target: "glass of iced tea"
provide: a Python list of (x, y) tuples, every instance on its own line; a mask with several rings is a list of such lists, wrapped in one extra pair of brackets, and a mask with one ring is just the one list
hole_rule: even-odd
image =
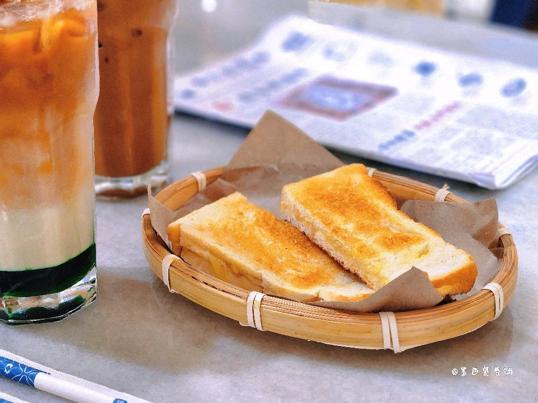
[(170, 67), (170, 33), (177, 9), (176, 0), (98, 0), (100, 83), (100, 93), (95, 118), (96, 189), (98, 195), (114, 197), (129, 197), (145, 192), (148, 185), (157, 188), (168, 179), (167, 156), (168, 134), (172, 109), (170, 87), (172, 76), (168, 74)]
[(94, 198), (93, 116), (98, 94), (96, 0), (0, 0), (0, 320), (12, 324), (58, 320), (94, 301), (96, 294), (94, 223)]

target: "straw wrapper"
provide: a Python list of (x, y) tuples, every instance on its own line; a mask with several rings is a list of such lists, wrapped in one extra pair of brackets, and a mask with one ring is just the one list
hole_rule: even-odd
[[(179, 210), (171, 211), (150, 194), (149, 199), (152, 225), (165, 243), (169, 244), (166, 232), (168, 224), (194, 210), (236, 191), (243, 193), (250, 201), (280, 216), (279, 205), (281, 188), (286, 184), (328, 171), (343, 165), (341, 161), (290, 123), (273, 112), (267, 112), (255, 127), (227, 166), (223, 175)], [(425, 201), (406, 201), (401, 208), (414, 219), (427, 225), (437, 231), (448, 241), (470, 253), (476, 261), (479, 272), (476, 283), (468, 295), (472, 295), (493, 278), (499, 267), (499, 261), (487, 247), (496, 241), (497, 217), (497, 208), (494, 200), (487, 200), (476, 204), (458, 205)], [(358, 302), (341, 302), (319, 301), (314, 304), (360, 312), (397, 311), (432, 307), (444, 299), (434, 288), (425, 272), (413, 268), (392, 281), (366, 299)]]

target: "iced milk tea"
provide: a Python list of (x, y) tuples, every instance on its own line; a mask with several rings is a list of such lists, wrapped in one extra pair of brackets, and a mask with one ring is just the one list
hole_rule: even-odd
[(98, 0), (99, 33), (100, 93), (95, 119), (96, 172), (97, 176), (96, 189), (98, 194), (109, 196), (129, 196), (144, 192), (148, 184), (157, 186), (163, 183), (167, 176), (166, 159), (170, 109), (168, 103), (168, 43), (170, 30), (175, 16), (176, 0)]
[(94, 190), (93, 128), (92, 119), (97, 99), (96, 12), (95, 2), (90, 0), (0, 0), (0, 320), (15, 323), (58, 319), (92, 301), (95, 296)]

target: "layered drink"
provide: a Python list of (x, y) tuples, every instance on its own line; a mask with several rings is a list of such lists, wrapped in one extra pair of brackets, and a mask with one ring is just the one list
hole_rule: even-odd
[(108, 196), (131, 196), (145, 191), (148, 184), (157, 187), (163, 184), (167, 177), (167, 145), (171, 108), (169, 100), (169, 34), (176, 12), (176, 0), (98, 0), (100, 81), (100, 95), (95, 117), (96, 189), (98, 194)]
[(58, 319), (92, 301), (95, 297), (93, 116), (98, 95), (96, 50), (97, 28), (95, 0), (0, 0), (0, 320), (15, 323)]

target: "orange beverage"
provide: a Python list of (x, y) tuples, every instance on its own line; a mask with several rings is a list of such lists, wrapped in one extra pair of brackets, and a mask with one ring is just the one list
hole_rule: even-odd
[[(95, 293), (94, 192), (93, 124), (92, 120), (97, 99), (96, 20), (95, 0), (0, 0), (0, 319), (12, 323), (57, 319), (93, 300)], [(62, 295), (54, 303), (50, 295)], [(65, 291), (77, 284), (76, 290)]]
[(166, 180), (167, 174), (166, 164), (168, 135), (171, 109), (168, 100), (168, 40), (176, 9), (176, 0), (98, 0), (100, 78), (100, 96), (95, 117), (96, 172), (97, 176), (96, 189), (98, 194), (110, 196), (129, 196), (144, 192), (148, 184), (159, 186)]

